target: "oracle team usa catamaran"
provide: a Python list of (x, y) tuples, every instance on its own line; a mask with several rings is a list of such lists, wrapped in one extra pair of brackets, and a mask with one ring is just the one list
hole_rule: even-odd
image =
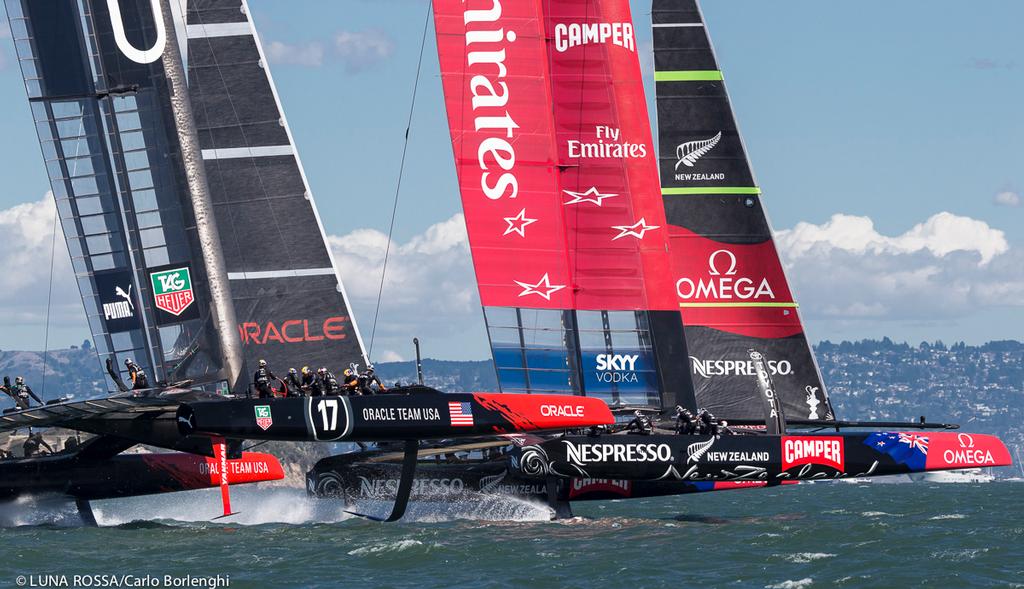
[[(403, 478), (390, 519), (400, 518), (412, 483), (418, 438), (444, 438), (590, 426), (614, 421), (602, 400), (533, 395), (441, 394), (424, 387), (405, 388), (385, 397), (245, 399), (249, 371), (264, 357), (281, 366), (366, 364), (366, 355), (245, 0), (5, 0), (5, 6), (52, 190), (98, 355), (120, 393), (108, 398), (73, 402), (53, 400), (42, 406), (3, 411), (0, 431), (57, 426), (97, 436), (50, 456), (0, 459), (0, 499), (52, 492), (76, 500), (87, 521), (92, 519), (89, 500), (220, 485), (224, 491), (224, 514), (229, 514), (228, 483), (280, 479), (283, 471), (274, 456), (241, 452), (242, 439), (311, 441), (400, 440), (406, 445)], [(129, 391), (121, 367), (147, 372), (154, 386)], [(188, 454), (120, 455), (138, 443)], [(285, 222), (307, 230), (285, 232)]]
[[(773, 240), (760, 189), (752, 172), (699, 6), (694, 0), (654, 0), (652, 11), (658, 139), (656, 152), (647, 112), (634, 25), (627, 0), (433, 0), (433, 12), (445, 102), (474, 266), (499, 385), (503, 393), (557, 394), (605, 400), (622, 420), (638, 411), (655, 426), (645, 435), (591, 431), (590, 435), (518, 436), (453, 443), (422, 451), (417, 499), (444, 501), (471, 491), (531, 497), (547, 502), (561, 515), (569, 514), (569, 501), (666, 495), (817, 480), (1010, 464), (1009, 453), (996, 437), (934, 430), (956, 426), (922, 423), (857, 423), (838, 420), (819, 372)], [(369, 451), (324, 459), (307, 476), (311, 493), (354, 502), (392, 493), (399, 479), (395, 453)], [(732, 424), (733, 435), (677, 435), (670, 420), (678, 408), (694, 412), (703, 407)], [(897, 429), (855, 433), (841, 431), (850, 426)]]

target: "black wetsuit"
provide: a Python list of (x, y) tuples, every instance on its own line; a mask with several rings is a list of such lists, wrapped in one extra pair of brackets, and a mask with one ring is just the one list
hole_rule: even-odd
[(386, 391), (386, 389), (378, 376), (372, 372), (365, 372), (358, 379), (360, 392), (365, 395), (371, 395), (381, 393)]
[(322, 383), (323, 395), (341, 395), (341, 388), (335, 376), (329, 370), (321, 377)]
[(298, 375), (296, 374), (290, 373), (286, 376), (284, 381), (287, 387), (289, 397), (296, 397), (303, 396), (302, 383)]
[(259, 397), (261, 399), (274, 397), (270, 386), (270, 380), (276, 380), (276, 376), (266, 367), (259, 367), (254, 374), (253, 381)]
[(698, 423), (698, 433), (705, 435), (719, 435), (717, 418), (707, 410), (703, 410), (697, 415)]
[(127, 366), (130, 378), (133, 384), (133, 390), (148, 389), (149, 385), (147, 376), (143, 369), (134, 363), (131, 363)]
[(681, 435), (693, 435), (696, 431), (696, 425), (693, 419), (690, 415), (682, 413), (678, 413), (676, 417), (676, 434)]
[(312, 372), (307, 372), (302, 374), (301, 379), (301, 388), (304, 395), (316, 396), (320, 396), (320, 391), (318, 387), (316, 374)]
[(11, 387), (8, 393), (14, 400), (19, 409), (27, 409), (31, 407), (30, 399), (34, 399), (39, 405), (43, 404), (39, 397), (35, 395), (31, 388), (25, 384), (16, 384)]
[(36, 433), (30, 435), (25, 441), (23, 445), (24, 455), (26, 458), (34, 456), (40, 453), (40, 448), (45, 447), (49, 453), (53, 454), (54, 451), (52, 447), (44, 440), (41, 434)]
[(645, 415), (635, 417), (628, 425), (627, 429), (629, 433), (634, 433), (644, 435), (648, 435), (652, 433), (653, 429), (652, 423), (649, 417)]
[(360, 395), (363, 393), (360, 389), (360, 379), (354, 374), (349, 374), (344, 377), (343, 388), (344, 393), (349, 396), (356, 395)]

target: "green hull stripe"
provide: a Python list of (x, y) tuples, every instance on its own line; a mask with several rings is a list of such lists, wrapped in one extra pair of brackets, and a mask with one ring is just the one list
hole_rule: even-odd
[(761, 194), (760, 188), (756, 187), (662, 187), (662, 195), (710, 195), (733, 194), (749, 194), (756, 195)]
[(718, 70), (695, 70), (691, 71), (655, 71), (655, 82), (661, 82), (694, 81), (719, 81), (723, 80), (722, 72)]
[(680, 307), (687, 308), (735, 308), (739, 307), (774, 308), (797, 308), (798, 304), (794, 302), (736, 302), (732, 303), (680, 303)]

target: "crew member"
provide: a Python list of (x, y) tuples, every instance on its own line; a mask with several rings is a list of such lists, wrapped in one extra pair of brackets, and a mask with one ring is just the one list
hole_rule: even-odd
[(44, 405), (41, 400), (24, 381), (22, 375), (15, 378), (15, 383), (12, 387), (9, 382), (5, 377), (5, 386), (1, 387), (14, 401), (18, 409), (27, 409), (31, 407), (30, 399), (34, 400), (40, 405)]
[(678, 435), (691, 435), (695, 433), (696, 429), (696, 422), (695, 417), (692, 412), (687, 409), (677, 404), (675, 413), (676, 425), (675, 433)]
[(344, 394), (351, 396), (362, 394), (360, 388), (360, 380), (352, 368), (346, 368), (343, 373), (343, 386)]
[(387, 390), (380, 379), (376, 374), (373, 364), (367, 364), (366, 369), (359, 379), (360, 388), (363, 394), (368, 395), (383, 393)]
[(132, 383), (132, 389), (135, 390), (145, 389), (149, 388), (149, 385), (147, 376), (143, 369), (130, 358), (126, 358), (124, 362), (125, 366), (128, 371)]
[(697, 429), (699, 434), (704, 435), (713, 435), (717, 436), (719, 433), (717, 420), (711, 412), (705, 408), (701, 408), (698, 412), (697, 417)]
[(254, 374), (253, 380), (260, 399), (272, 398), (273, 394), (270, 385), (270, 381), (277, 378), (267, 366), (267, 361), (260, 359), (258, 368)]
[(304, 395), (315, 396), (319, 396), (320, 392), (316, 384), (316, 374), (307, 366), (303, 366), (301, 373), (301, 389)]
[(329, 371), (325, 367), (321, 367), (318, 371), (318, 379), (321, 384), (321, 390), (323, 395), (340, 395), (340, 386), (335, 376)]
[(31, 432), (23, 444), (24, 455), (26, 458), (41, 454), (40, 447), (45, 447), (48, 453), (53, 454), (54, 452), (53, 448), (44, 440), (42, 434), (38, 432), (32, 433)]
[(653, 431), (653, 425), (649, 417), (639, 410), (634, 411), (634, 418), (628, 425), (626, 430), (630, 433), (634, 433), (642, 435), (650, 435)]
[(302, 383), (297, 371), (295, 368), (289, 368), (288, 374), (285, 378), (285, 384), (287, 388), (287, 396), (292, 397), (298, 397), (303, 396)]

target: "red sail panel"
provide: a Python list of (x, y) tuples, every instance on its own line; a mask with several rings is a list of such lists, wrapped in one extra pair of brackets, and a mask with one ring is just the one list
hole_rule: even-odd
[(559, 191), (544, 32), (539, 0), (500, 3), (495, 0), (438, 0), (433, 3), (441, 74), (461, 194), (482, 303), (486, 306), (529, 306), (557, 309), (573, 308), (573, 294)]
[(660, 195), (660, 185), (629, 3), (624, 0), (544, 0), (559, 168), (570, 260), (577, 291), (577, 309), (668, 310), (678, 308), (669, 285), (669, 260), (666, 250), (667, 225)]
[(502, 3), (492, 0), (439, 0), (434, 6), (442, 79), (468, 233), (483, 306), (591, 310), (678, 310), (671, 286), (665, 215), (628, 1), (619, 0), (554, 2), (535, 0)]

